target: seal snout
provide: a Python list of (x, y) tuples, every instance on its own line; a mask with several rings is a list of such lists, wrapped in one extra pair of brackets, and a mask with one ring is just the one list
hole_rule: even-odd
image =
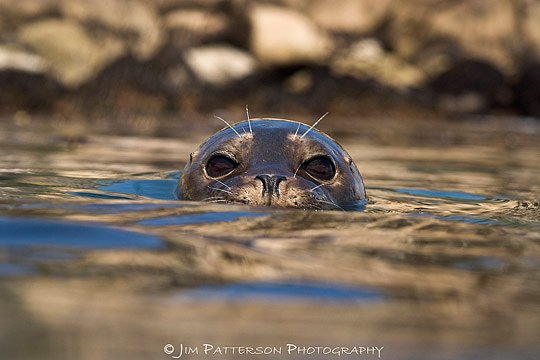
[(277, 175), (269, 175), (263, 174), (265, 175), (258, 175), (254, 178), (261, 181), (263, 186), (262, 189), (262, 197), (267, 199), (267, 202), (270, 203), (273, 196), (279, 197), (279, 187), (281, 182), (287, 179), (285, 176)]

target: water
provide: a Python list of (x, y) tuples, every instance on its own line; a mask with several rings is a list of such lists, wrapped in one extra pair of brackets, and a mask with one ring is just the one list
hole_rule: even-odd
[[(365, 179), (370, 203), (353, 211), (303, 211), (177, 201), (174, 197), (175, 182), (188, 155), (209, 132), (186, 134), (168, 132), (168, 137), (141, 136), (127, 130), (121, 135), (87, 125), (83, 142), (74, 142), (51, 122), (34, 122), (23, 126), (4, 121), (0, 128), (0, 351), (7, 358), (42, 359), (171, 359), (163, 350), (166, 344), (196, 346), (207, 343), (217, 346), (280, 346), (286, 349), (286, 343), (309, 346), (383, 346), (382, 359), (540, 359), (540, 162), (540, 123), (527, 119), (475, 119), (457, 122), (338, 119), (322, 128), (339, 139), (354, 158)], [(334, 358), (325, 356), (291, 354), (265, 358)], [(218, 356), (194, 355), (190, 358), (250, 358), (231, 354)]]

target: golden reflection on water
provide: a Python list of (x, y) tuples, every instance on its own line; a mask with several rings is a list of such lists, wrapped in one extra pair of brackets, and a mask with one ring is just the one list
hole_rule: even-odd
[[(31, 136), (29, 129), (4, 128), (1, 132), (0, 213), (12, 219), (24, 217), (102, 224), (162, 238), (167, 247), (159, 250), (93, 249), (67, 251), (67, 260), (55, 261), (43, 256), (41, 247), (20, 248), (0, 247), (0, 264), (31, 265), (34, 275), (3, 277), (0, 281), (0, 349), (11, 358), (22, 355), (25, 359), (125, 359), (172, 358), (163, 352), (164, 344), (270, 346), (287, 344), (384, 346), (383, 359), (482, 358), (538, 358), (540, 329), (540, 208), (539, 204), (540, 148), (536, 142), (540, 127), (518, 121), (513, 125), (495, 123), (487, 132), (484, 125), (435, 123), (433, 133), (449, 142), (417, 139), (399, 123), (389, 121), (385, 126), (366, 123), (367, 138), (356, 130), (341, 142), (350, 152), (365, 178), (370, 201), (364, 212), (281, 210), (179, 202), (103, 190), (114, 181), (163, 181), (171, 178), (205, 134), (183, 139), (89, 134), (82, 143), (69, 146), (49, 135)], [(233, 299), (216, 296), (204, 299), (188, 294), (194, 286), (228, 284), (232, 282), (336, 284), (375, 291), (382, 297), (375, 301), (331, 302), (307, 298), (274, 300), (239, 296)], [(194, 221), (204, 214), (214, 214), (219, 218), (201, 222)], [(388, 136), (398, 139), (393, 146)], [(222, 355), (221, 359), (242, 357)]]

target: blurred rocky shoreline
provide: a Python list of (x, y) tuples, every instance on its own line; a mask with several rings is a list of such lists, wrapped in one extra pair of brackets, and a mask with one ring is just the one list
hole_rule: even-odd
[(285, 0), (263, 1), (233, 0), (0, 0), (0, 113), (55, 111), (93, 112), (98, 111), (192, 111), (247, 104), (261, 111), (328, 111), (360, 114), (409, 109), (447, 114), (491, 113), (515, 113), (540, 117), (540, 1), (530, 0)]

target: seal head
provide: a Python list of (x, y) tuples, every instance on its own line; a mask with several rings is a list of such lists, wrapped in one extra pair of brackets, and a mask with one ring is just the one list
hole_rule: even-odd
[(292, 121), (279, 119), (252, 119), (251, 123), (245, 121), (219, 131), (192, 153), (179, 181), (177, 192), (179, 199), (224, 203), (241, 203), (255, 205), (312, 209), (342, 209), (367, 198), (362, 178), (352, 159), (343, 148), (327, 135), (304, 124)]

